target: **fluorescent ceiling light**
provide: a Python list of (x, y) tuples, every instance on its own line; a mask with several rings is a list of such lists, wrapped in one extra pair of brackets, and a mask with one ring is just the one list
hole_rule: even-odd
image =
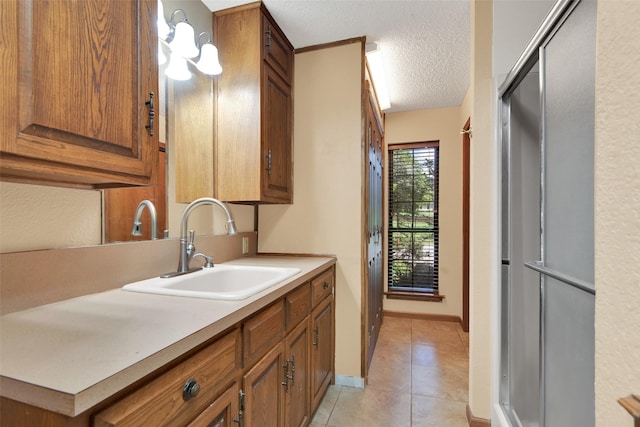
[(382, 54), (375, 43), (367, 44), (366, 55), (372, 77), (375, 90), (381, 110), (386, 110), (391, 107), (384, 70)]

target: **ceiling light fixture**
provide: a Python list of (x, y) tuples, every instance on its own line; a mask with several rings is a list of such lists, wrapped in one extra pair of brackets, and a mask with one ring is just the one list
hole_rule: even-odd
[[(187, 15), (183, 9), (177, 9), (172, 12), (171, 19), (167, 22), (164, 16), (164, 9), (162, 1), (158, 0), (158, 35), (159, 39), (158, 54), (158, 63), (162, 66), (166, 61), (166, 57), (163, 52), (162, 45), (168, 46), (171, 51), (169, 64), (164, 74), (175, 80), (188, 80), (191, 76), (187, 63), (191, 63), (201, 72), (208, 75), (216, 75), (221, 74), (222, 68), (219, 61), (217, 48), (213, 45), (210, 34), (202, 31), (194, 41), (194, 28), (188, 21)], [(182, 13), (185, 18), (181, 21), (174, 25), (174, 19), (178, 13)], [(207, 41), (203, 44), (199, 43), (202, 36), (206, 36)], [(197, 64), (191, 59), (199, 57)]]
[(381, 110), (388, 110), (391, 106), (384, 69), (382, 54), (376, 43), (368, 43), (365, 47), (365, 51), (367, 60), (372, 77), (375, 90)]

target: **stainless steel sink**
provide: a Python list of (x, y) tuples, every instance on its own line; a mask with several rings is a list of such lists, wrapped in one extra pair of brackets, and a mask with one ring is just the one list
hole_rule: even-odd
[(279, 283), (291, 277), (300, 272), (298, 268), (293, 268), (218, 264), (212, 268), (208, 268), (192, 273), (170, 278), (154, 278), (128, 284), (123, 286), (123, 290), (128, 291), (176, 296), (225, 300), (242, 300)]

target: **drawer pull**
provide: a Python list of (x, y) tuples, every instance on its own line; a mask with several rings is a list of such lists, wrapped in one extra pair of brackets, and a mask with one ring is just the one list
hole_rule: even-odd
[(328, 289), (329, 285), (327, 281), (324, 281), (323, 284), (323, 288), (324, 290)]
[(184, 386), (182, 395), (184, 401), (187, 401), (197, 396), (200, 390), (200, 386), (195, 379), (192, 378), (187, 381)]

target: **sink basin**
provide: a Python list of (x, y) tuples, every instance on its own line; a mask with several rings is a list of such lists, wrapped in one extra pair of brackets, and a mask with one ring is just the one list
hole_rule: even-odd
[(240, 300), (245, 299), (282, 281), (300, 272), (298, 268), (292, 268), (220, 264), (213, 267), (180, 276), (168, 278), (154, 278), (132, 283), (125, 285), (122, 289), (127, 291), (199, 298), (227, 300)]

